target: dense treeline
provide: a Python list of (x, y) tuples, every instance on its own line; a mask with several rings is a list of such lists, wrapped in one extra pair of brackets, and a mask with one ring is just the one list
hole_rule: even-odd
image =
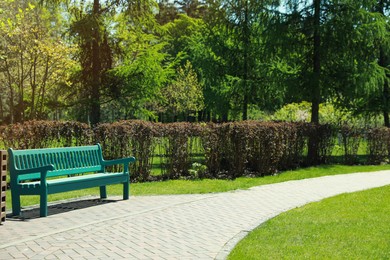
[(108, 0), (77, 1), (73, 0), (1, 0), (0, 8), (0, 122), (4, 124), (21, 122), (34, 119), (57, 119), (76, 120), (93, 124), (138, 118), (162, 122), (185, 121), (222, 121), (251, 119), (261, 111), (274, 111), (289, 103), (306, 101), (310, 103), (311, 122), (317, 123), (321, 120), (319, 111), (321, 103), (330, 103), (355, 115), (381, 115), (384, 124), (389, 127), (389, 79), (390, 31), (388, 19), (390, 1), (384, 0), (191, 0), (170, 1), (166, 0), (138, 0), (134, 1)]
[[(132, 166), (132, 181), (142, 181), (185, 178), (234, 178), (242, 176), (261, 176), (274, 174), (279, 171), (292, 169), (303, 166), (315, 165), (335, 161), (348, 164), (365, 163), (375, 164), (388, 162), (390, 158), (390, 130), (386, 128), (359, 129), (348, 126), (338, 127), (306, 123), (267, 122), (251, 121), (218, 124), (210, 123), (188, 123), (184, 122), (164, 124), (137, 120), (98, 124), (93, 128), (84, 123), (57, 121), (29, 121), (22, 124), (16, 124), (0, 127), (0, 149), (10, 148), (21, 149), (95, 144), (99, 142), (102, 146), (105, 159), (120, 158), (134, 155), (138, 159)], [(315, 157), (308, 155), (309, 140), (317, 136), (318, 143)]]

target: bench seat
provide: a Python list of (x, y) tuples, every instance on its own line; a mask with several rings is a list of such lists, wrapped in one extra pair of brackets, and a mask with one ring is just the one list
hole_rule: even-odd
[[(63, 192), (82, 189), (113, 184), (122, 183), (126, 181), (126, 179), (123, 175), (123, 173), (97, 173), (85, 175), (61, 178), (57, 179), (47, 180), (47, 186), (48, 194), (60, 193)], [(17, 185), (20, 186), (20, 195), (40, 195), (40, 191), (41, 183), (40, 181), (32, 181), (34, 182), (20, 183)]]

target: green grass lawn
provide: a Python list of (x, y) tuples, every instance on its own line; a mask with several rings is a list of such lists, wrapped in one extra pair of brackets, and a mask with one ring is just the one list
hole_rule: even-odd
[[(200, 180), (176, 180), (160, 182), (138, 183), (132, 183), (130, 186), (130, 192), (132, 196), (147, 195), (180, 194), (210, 193), (215, 192), (224, 192), (239, 189), (247, 189), (254, 186), (281, 182), (291, 180), (296, 180), (330, 175), (343, 174), (357, 172), (364, 172), (384, 170), (390, 169), (390, 165), (372, 166), (355, 166), (333, 165), (325, 165), (321, 166), (299, 169), (291, 171), (286, 171), (274, 176), (269, 176), (258, 178), (238, 178), (234, 180), (212, 180), (208, 179)], [(92, 188), (50, 195), (49, 196), (49, 202), (59, 200), (82, 197), (90, 195), (99, 196), (99, 188)], [(21, 196), (21, 202), (22, 206), (39, 204), (39, 196)], [(122, 185), (112, 185), (107, 187), (108, 197), (111, 195), (122, 195)], [(7, 209), (11, 209), (11, 200), (10, 191), (7, 191)]]
[(228, 259), (351, 259), (390, 259), (390, 202), (390, 186), (366, 191), (340, 195), (301, 207), (284, 213), (266, 222), (252, 232), (235, 247)]

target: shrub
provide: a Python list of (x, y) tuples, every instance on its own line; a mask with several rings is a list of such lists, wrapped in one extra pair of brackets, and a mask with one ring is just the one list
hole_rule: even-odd
[(387, 163), (388, 162), (390, 140), (390, 128), (386, 128), (382, 127), (384, 128), (376, 128), (368, 130), (367, 135), (367, 146), (369, 157), (368, 162), (372, 164), (377, 164), (385, 162)]
[(363, 137), (363, 129), (358, 128), (345, 125), (340, 128), (339, 132), (340, 138), (340, 142), (342, 146), (344, 153), (344, 163), (352, 165), (352, 164), (356, 164), (358, 161), (357, 155), (360, 143)]
[(273, 174), (281, 169), (290, 169), (298, 166), (301, 161), (306, 138), (303, 134), (305, 133), (304, 128), (306, 124), (290, 123), (275, 123), (269, 122), (265, 123), (254, 121), (244, 121), (246, 122), (218, 124), (208, 124), (204, 131), (202, 136), (206, 159), (206, 163), (210, 176), (215, 177), (223, 176), (233, 178), (241, 176), (244, 174), (265, 175)]
[(152, 163), (152, 157), (154, 149), (154, 142), (153, 138), (156, 134), (155, 130), (159, 126), (149, 122), (137, 120), (133, 121), (122, 121), (110, 124), (100, 124), (94, 128), (94, 141), (102, 144), (104, 156), (109, 159), (126, 157), (131, 156), (136, 156), (136, 163), (131, 165), (132, 181), (149, 181)]
[(191, 163), (190, 153), (193, 148), (192, 146), (193, 144), (192, 140), (200, 135), (200, 125), (196, 124), (186, 123), (171, 123), (169, 124), (160, 125), (160, 130), (158, 136), (165, 152), (165, 156), (161, 158), (163, 158), (162, 163), (164, 178), (172, 179), (176, 179), (185, 176), (189, 176), (189, 170)]
[(305, 160), (305, 165), (317, 165), (327, 163), (332, 153), (334, 147), (334, 143), (335, 135), (337, 131), (332, 125), (327, 124), (323, 125), (317, 124), (303, 124), (302, 126), (303, 134), (306, 138), (308, 153)]

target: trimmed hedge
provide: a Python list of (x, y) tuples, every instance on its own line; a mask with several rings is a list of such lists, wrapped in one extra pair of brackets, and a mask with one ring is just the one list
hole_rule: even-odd
[(388, 128), (382, 127), (384, 128), (379, 128), (371, 129), (367, 131), (367, 146), (369, 157), (368, 162), (372, 164), (387, 163), (389, 162), (390, 148), (390, 129)]
[(90, 144), (92, 143), (93, 132), (87, 124), (70, 121), (41, 121), (35, 120), (33, 121), (29, 121), (22, 124), (19, 123), (0, 127), (0, 140), (5, 148), (11, 147), (17, 149), (30, 149), (52, 147), (63, 147), (76, 146)]
[(132, 177), (134, 181), (143, 181), (148, 180), (151, 171), (152, 163), (152, 158), (155, 144), (154, 139), (156, 135), (157, 125), (144, 121), (122, 121), (110, 124), (101, 124), (94, 128), (94, 142), (102, 145), (105, 158), (111, 159), (131, 156), (135, 156), (137, 159), (137, 163), (131, 165), (131, 171), (134, 175)]
[(362, 141), (365, 137), (365, 133), (364, 129), (358, 128), (353, 127), (344, 125), (340, 128), (339, 133), (339, 137), (341, 145), (342, 143), (342, 147), (344, 154), (344, 163), (348, 165), (352, 165), (358, 163), (358, 151)]
[[(162, 179), (171, 179), (201, 177), (218, 178), (234, 178), (242, 176), (261, 176), (274, 174), (278, 171), (292, 169), (297, 167), (322, 163), (326, 163), (331, 157), (334, 146), (337, 140), (344, 152), (344, 163), (351, 164), (358, 162), (358, 150), (362, 142), (367, 143), (368, 163), (380, 163), (388, 161), (390, 148), (390, 130), (386, 128), (381, 128), (366, 130), (344, 126), (340, 128), (336, 128), (329, 125), (316, 125), (304, 123), (267, 122), (249, 121), (219, 124), (209, 123), (177, 123), (165, 124), (134, 120), (99, 125), (92, 129), (86, 124), (75, 122), (41, 121), (33, 121), (0, 127), (0, 144), (5, 148), (11, 147), (18, 149), (87, 145), (99, 142), (102, 146), (105, 158), (109, 159), (130, 156), (136, 156), (137, 163), (132, 165), (132, 181), (146, 181)], [(314, 145), (315, 151), (308, 156), (309, 144)], [(194, 162), (198, 163), (196, 167), (202, 169), (207, 169), (199, 172), (191, 166)]]
[(204, 133), (202, 138), (205, 149), (206, 164), (212, 177), (218, 177), (221, 173), (233, 178), (249, 174), (259, 176), (269, 175), (281, 170), (296, 168), (301, 165), (304, 159), (303, 152), (309, 136), (313, 127), (307, 124), (289, 123), (275, 123), (269, 122), (265, 123), (253, 121), (247, 121), (238, 123), (209, 124), (204, 129)]

